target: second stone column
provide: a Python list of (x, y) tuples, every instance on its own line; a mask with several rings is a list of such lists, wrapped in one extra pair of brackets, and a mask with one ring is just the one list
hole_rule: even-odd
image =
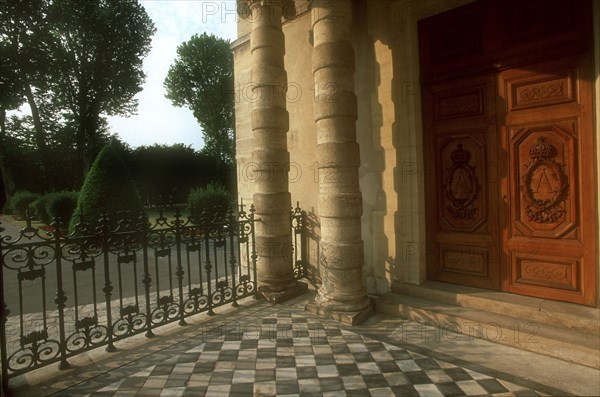
[(363, 283), (362, 273), (364, 261), (364, 251), (361, 233), (362, 198), (359, 186), (358, 170), (360, 163), (359, 146), (356, 139), (357, 100), (354, 90), (355, 61), (352, 41), (352, 2), (348, 0), (313, 0), (312, 5), (312, 22), (314, 39), (313, 70), (315, 89), (315, 118), (317, 130), (317, 159), (319, 170), (319, 193), (318, 208), (321, 226), (321, 250), (320, 255), (322, 284), (314, 306), (308, 304), (307, 309), (353, 324), (361, 321), (372, 313), (372, 304)]

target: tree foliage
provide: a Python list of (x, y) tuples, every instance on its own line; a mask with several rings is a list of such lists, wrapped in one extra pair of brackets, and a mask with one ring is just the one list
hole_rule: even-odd
[[(47, 0), (0, 0), (0, 171), (7, 200), (17, 188), (13, 169), (10, 164), (15, 161), (9, 150), (10, 131), (7, 127), (7, 111), (16, 109), (27, 100), (31, 109), (33, 119), (35, 123), (35, 140), (41, 154), (46, 148), (44, 132), (35, 100), (32, 85), (43, 85), (45, 80), (42, 76), (49, 70), (48, 62), (44, 62), (44, 43), (48, 41), (47, 30), (47, 24), (44, 17), (44, 13), (47, 8)], [(44, 174), (48, 159), (40, 155), (42, 169), (38, 172)]]
[[(30, 115), (12, 115), (7, 118), (6, 124), (8, 132), (4, 143), (8, 155), (6, 160), (9, 165), (18, 190), (28, 190), (40, 193), (64, 190), (77, 190), (81, 188), (83, 181), (81, 161), (76, 149), (76, 144), (73, 139), (76, 129), (75, 123), (69, 119), (45, 123), (48, 140), (45, 156), (49, 161), (44, 173), (40, 172), (41, 167), (39, 151), (35, 142), (33, 122)], [(98, 133), (100, 142), (104, 145), (118, 138), (109, 133), (106, 121), (102, 120)]]
[(142, 146), (135, 149), (130, 153), (128, 162), (134, 178), (144, 199), (153, 204), (159, 204), (161, 200), (181, 203), (185, 201), (191, 189), (198, 186), (203, 186), (211, 182), (227, 185), (229, 174), (220, 171), (224, 167), (219, 167), (218, 160), (204, 153), (199, 152), (188, 146), (182, 144), (166, 145), (155, 144), (150, 146)]
[(97, 223), (101, 216), (105, 213), (114, 220), (118, 217), (118, 213), (125, 210), (136, 216), (143, 212), (143, 207), (134, 182), (128, 169), (122, 157), (122, 150), (118, 144), (113, 143), (105, 146), (98, 155), (86, 177), (78, 198), (77, 205), (71, 221), (71, 230), (81, 217), (87, 222), (92, 224)]
[(62, 107), (69, 110), (77, 126), (76, 141), (86, 169), (101, 146), (97, 133), (102, 115), (126, 115), (136, 111), (138, 101), (133, 98), (140, 90), (146, 74), (142, 70), (143, 59), (151, 49), (151, 38), (155, 31), (154, 25), (144, 9), (137, 0), (53, 0), (49, 10), (49, 18), (52, 23), (51, 31), (53, 39), (51, 49), (54, 66), (60, 72), (52, 81), (52, 88), (56, 94), (56, 99)]
[[(0, 172), (7, 195), (31, 181), (36, 190), (43, 191), (79, 188), (86, 171), (99, 151), (109, 139), (108, 126), (105, 115), (129, 115), (136, 110), (137, 103), (134, 97), (140, 90), (145, 78), (142, 63), (150, 48), (154, 25), (138, 0), (0, 0)], [(7, 111), (17, 109), (24, 103), (28, 104), (30, 115), (14, 118), (7, 115)], [(20, 178), (23, 173), (31, 176), (31, 180)], [(76, 170), (79, 175), (71, 176), (71, 170)], [(32, 175), (29, 168), (36, 169)]]
[(164, 83), (167, 92), (166, 97), (171, 100), (174, 105), (180, 107), (186, 106), (191, 109), (203, 130), (203, 136), (205, 145), (204, 151), (226, 163), (232, 163), (235, 157), (233, 129), (233, 109), (234, 105), (233, 84), (233, 60), (229, 41), (204, 33), (200, 35), (195, 35), (188, 41), (181, 44), (177, 50), (178, 56), (170, 68)]

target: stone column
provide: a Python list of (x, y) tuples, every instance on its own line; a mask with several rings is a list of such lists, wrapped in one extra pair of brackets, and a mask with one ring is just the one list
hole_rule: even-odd
[(289, 128), (289, 117), (286, 107), (287, 73), (284, 68), (285, 43), (282, 28), (282, 13), (287, 2), (283, 0), (244, 0), (241, 4), (252, 24), (250, 40), (252, 63), (252, 94), (253, 110), (251, 114), (251, 123), (255, 148), (253, 152), (253, 167), (255, 186), (253, 200), (256, 210), (256, 233), (258, 293), (265, 299), (272, 302), (282, 302), (307, 290), (307, 285), (296, 281), (293, 274), (292, 255), (292, 240), (290, 214), (291, 210), (291, 199), (288, 185), (289, 157), (287, 146), (287, 132)]
[(322, 286), (314, 303), (306, 306), (308, 310), (352, 324), (362, 321), (374, 311), (363, 282), (362, 273), (364, 261), (364, 248), (361, 233), (362, 198), (359, 186), (358, 170), (360, 163), (359, 145), (356, 140), (357, 101), (354, 89), (355, 58), (352, 42), (352, 0), (313, 0), (311, 9), (314, 42), (313, 61), (313, 72), (315, 88), (315, 118), (317, 130), (317, 159), (319, 170), (319, 192), (318, 209), (321, 227), (321, 250), (320, 254)]

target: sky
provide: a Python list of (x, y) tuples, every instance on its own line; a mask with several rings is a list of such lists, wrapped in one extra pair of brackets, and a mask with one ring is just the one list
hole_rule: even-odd
[(232, 41), (236, 38), (236, 0), (211, 1), (207, 0), (140, 0), (157, 29), (153, 37), (151, 51), (145, 59), (143, 68), (146, 74), (146, 81), (141, 92), (134, 97), (139, 101), (137, 113), (128, 117), (109, 117), (108, 121), (112, 132), (117, 134), (132, 147), (157, 143), (166, 144), (182, 143), (198, 150), (203, 148), (202, 131), (190, 109), (174, 107), (165, 96), (166, 91), (163, 84), (169, 68), (176, 57), (176, 49), (181, 43), (190, 39), (192, 35), (205, 32)]

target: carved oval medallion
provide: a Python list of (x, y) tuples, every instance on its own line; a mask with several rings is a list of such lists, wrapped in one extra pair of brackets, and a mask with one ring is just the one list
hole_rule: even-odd
[(476, 213), (477, 209), (472, 205), (478, 197), (479, 186), (474, 167), (469, 164), (471, 153), (462, 147), (464, 146), (459, 143), (456, 149), (451, 153), (450, 157), (453, 163), (447, 170), (447, 177), (445, 185), (445, 190), (446, 196), (450, 203), (447, 208), (454, 218), (460, 220), (468, 220), (473, 218)]
[(525, 165), (526, 169), (523, 179), (522, 192), (527, 205), (526, 210), (529, 220), (539, 223), (556, 223), (567, 213), (562, 204), (567, 199), (569, 186), (568, 177), (564, 172), (564, 166), (555, 159), (558, 153), (556, 148), (552, 145), (545, 142), (545, 138), (541, 135), (534, 146), (532, 146), (529, 152), (531, 160)]

